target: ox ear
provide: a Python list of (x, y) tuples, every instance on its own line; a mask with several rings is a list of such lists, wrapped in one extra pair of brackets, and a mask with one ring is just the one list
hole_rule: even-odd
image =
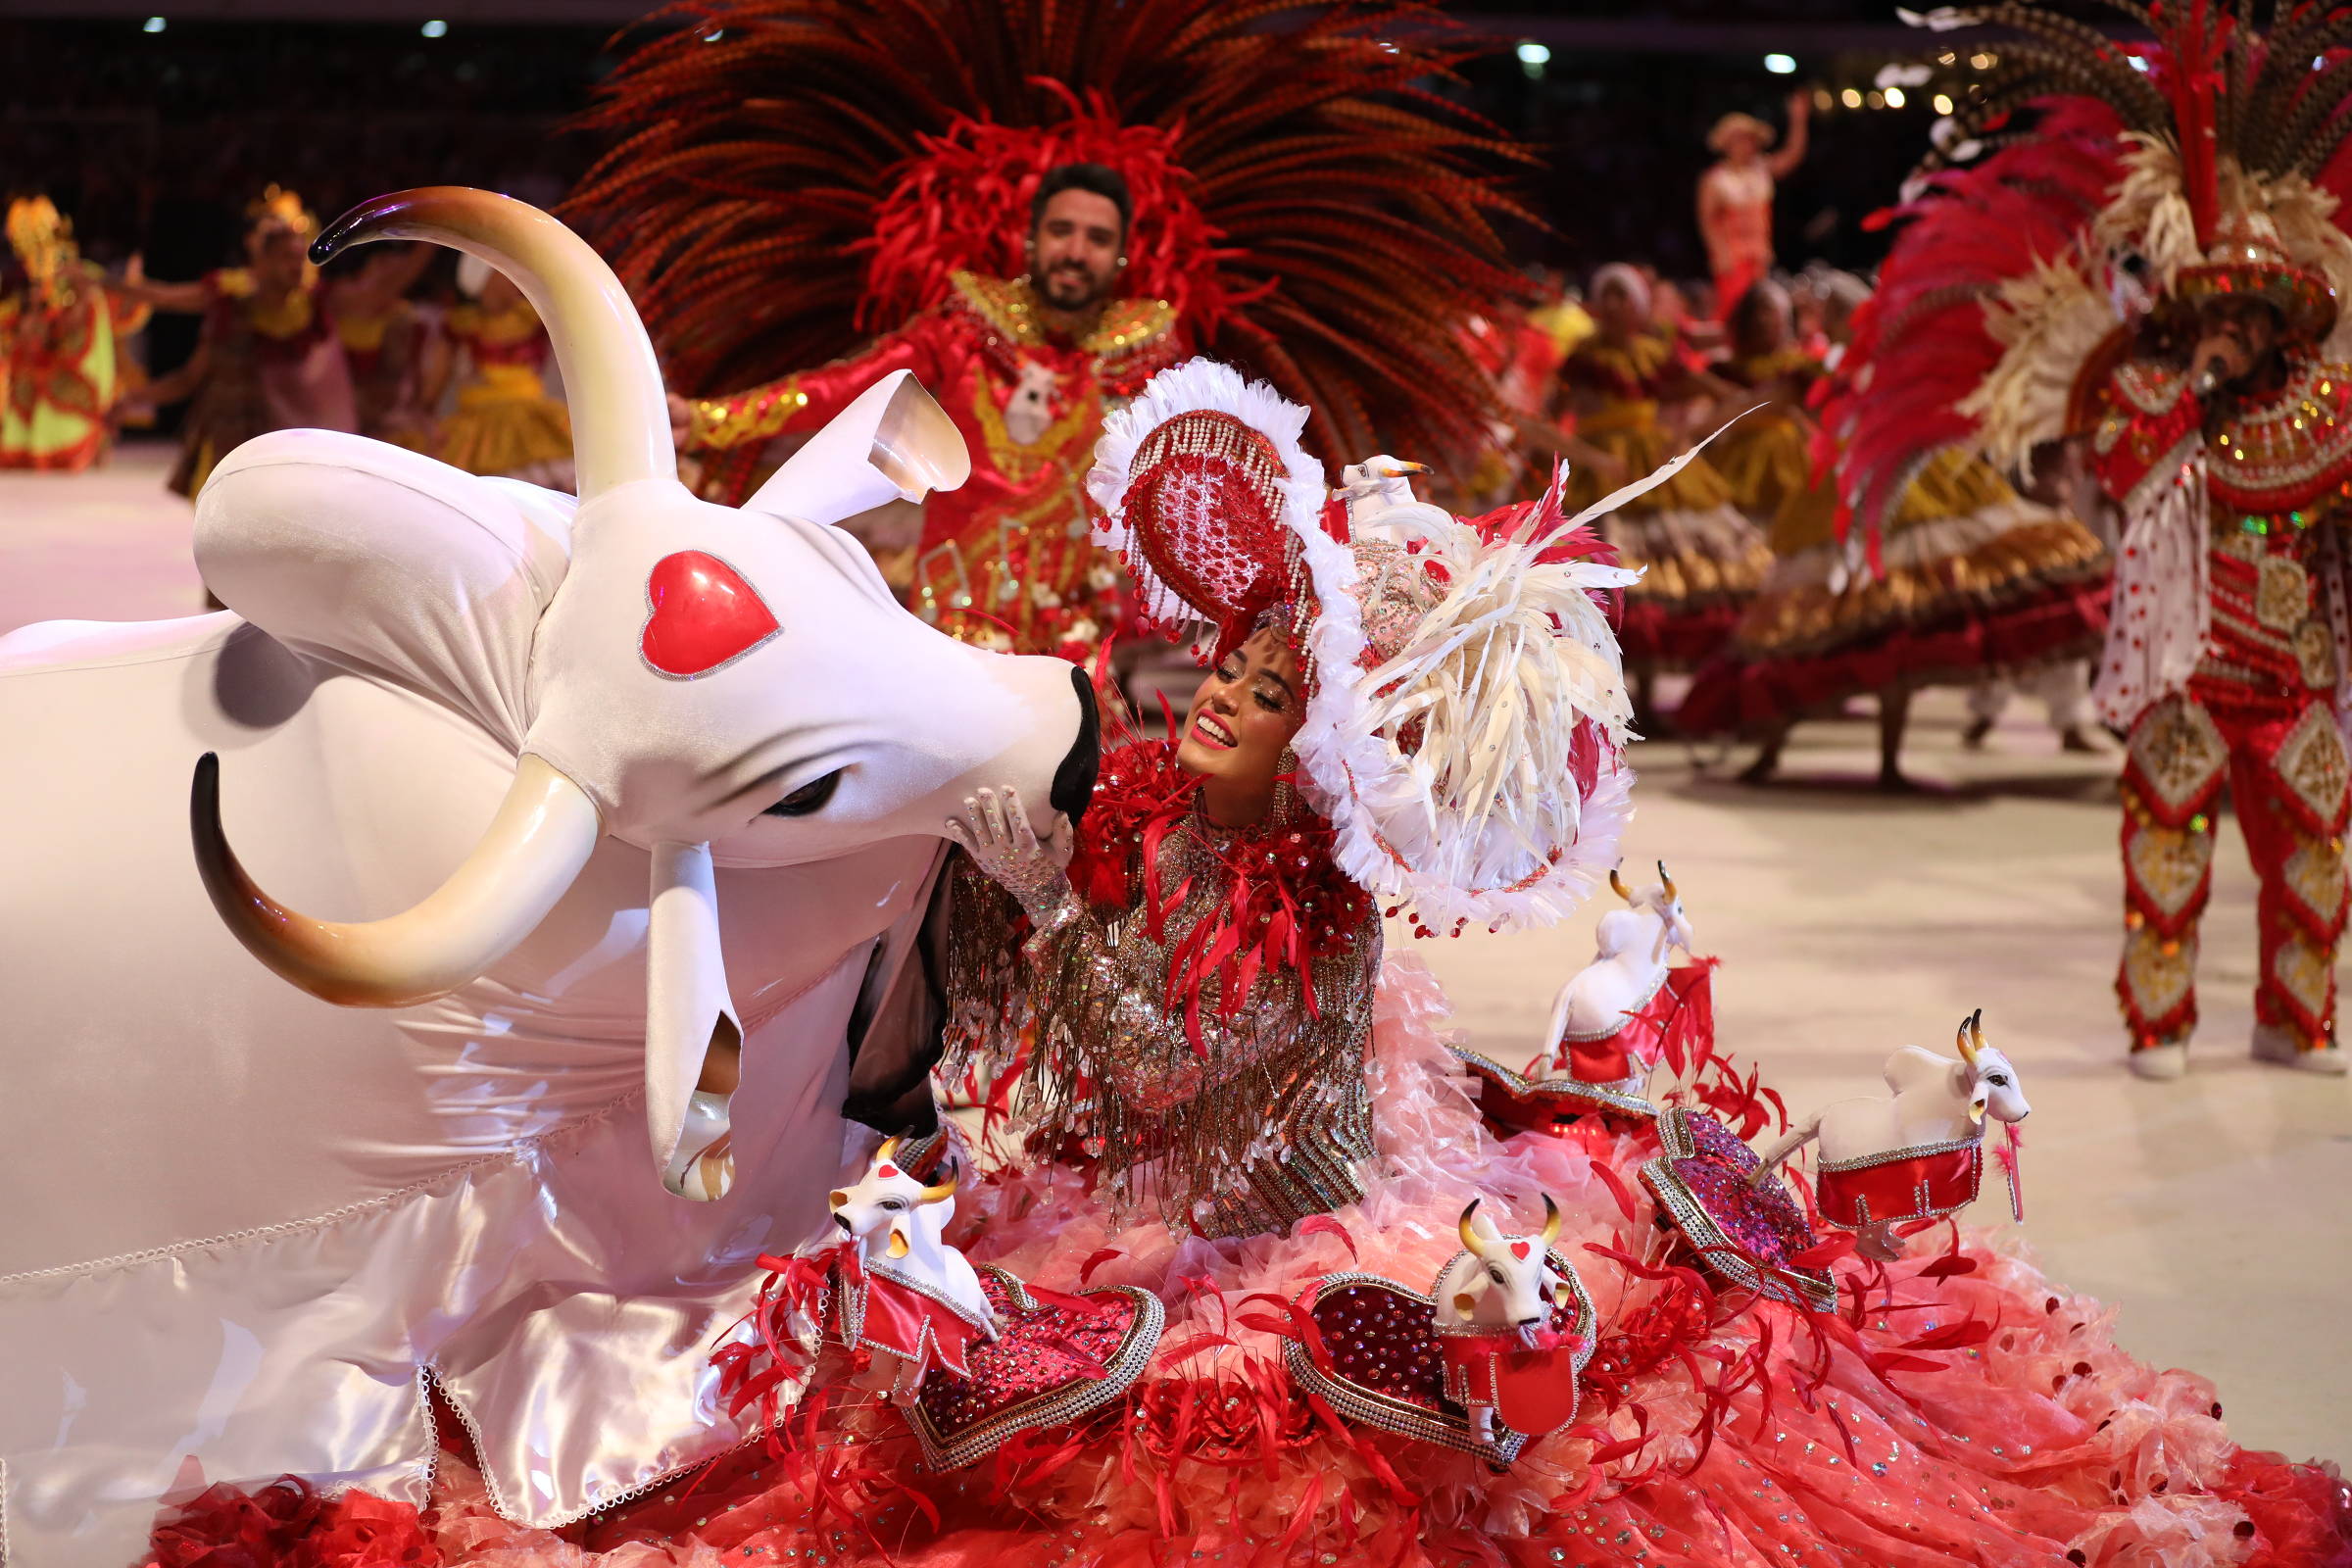
[(970, 475), (970, 458), (960, 432), (910, 371), (900, 370), (877, 382), (814, 434), (745, 504), (745, 510), (828, 525), (896, 500), (918, 501), (932, 491), (956, 490)]
[(480, 478), (414, 453), (350, 434), (300, 428), (270, 433), (237, 447), (215, 470), (197, 500), (194, 550), (204, 582), (228, 608), (297, 652), (334, 667), (420, 694), (476, 722), (512, 752), (519, 752), (527, 726), (526, 675), (534, 628), (568, 568), (573, 499), (514, 481)]
[(905, 1258), (911, 1250), (906, 1220), (902, 1217), (891, 1222), (886, 1243), (887, 1255), (894, 1259)]

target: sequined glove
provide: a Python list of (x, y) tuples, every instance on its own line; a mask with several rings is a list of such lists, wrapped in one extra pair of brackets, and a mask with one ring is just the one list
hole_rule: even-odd
[(1075, 897), (1065, 874), (1050, 848), (1036, 837), (1016, 789), (1009, 786), (1000, 791), (983, 787), (964, 801), (964, 815), (946, 820), (946, 835), (964, 849), (981, 870), (1010, 893), (1041, 929), (1054, 922), (1054, 917), (1075, 905)]

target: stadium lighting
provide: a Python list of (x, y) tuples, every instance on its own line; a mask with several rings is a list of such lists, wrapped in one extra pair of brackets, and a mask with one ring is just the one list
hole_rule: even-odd
[(1534, 41), (1522, 41), (1516, 47), (1516, 56), (1522, 65), (1540, 67), (1548, 63), (1552, 53), (1546, 44)]
[(1785, 75), (1793, 74), (1796, 70), (1796, 63), (1793, 57), (1780, 52), (1765, 55), (1763, 62), (1764, 68), (1768, 73)]

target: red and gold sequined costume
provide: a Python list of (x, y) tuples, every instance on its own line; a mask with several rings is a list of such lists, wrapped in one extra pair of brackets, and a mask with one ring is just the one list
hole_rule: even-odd
[(909, 368), (956, 421), (973, 458), (973, 476), (959, 489), (930, 497), (906, 593), (911, 610), (966, 641), (1004, 642), (1020, 652), (1055, 652), (1082, 659), (1116, 624), (1118, 572), (1088, 539), (1093, 520), (1080, 484), (1104, 415), (1179, 355), (1176, 314), (1165, 300), (1120, 299), (1074, 318), (1045, 305), (1025, 277), (1003, 279), (956, 271), (948, 298), (853, 357), (733, 395), (696, 402), (688, 451), (707, 454), (704, 489), (716, 498), (737, 500), (755, 478), (754, 463), (771, 437), (815, 429), (882, 375)]
[[(1242, 0), (1045, 8), (960, 0), (703, 0), (690, 24), (646, 43), (612, 74), (591, 121), (615, 140), (564, 214), (608, 255), (635, 297), (675, 388), (699, 395), (687, 443), (714, 499), (744, 494), (769, 437), (798, 431), (889, 369), (910, 367), (966, 434), (975, 472), (962, 489), (929, 499), (916, 555), (901, 568), (912, 608), (958, 634), (1038, 651), (1083, 652), (1114, 627), (1113, 572), (1083, 537), (1091, 522), (1078, 484), (1103, 416), (1174, 358), (1202, 351), (1250, 369), (1313, 412), (1307, 441), (1331, 464), (1384, 449), (1471, 471), (1493, 437), (1495, 392), (1462, 329), (1473, 317), (1499, 318), (1526, 286), (1503, 263), (1494, 220), (1514, 206), (1498, 169), (1527, 156), (1505, 136), (1427, 89), (1473, 52), (1432, 5), (1312, 0), (1272, 13)], [(1133, 196), (1118, 295), (1088, 318), (1053, 319), (1023, 280), (1033, 194), (1050, 169), (1088, 162), (1115, 172)]]
[[(1932, 154), (1874, 300), (1856, 316), (1856, 342), (1828, 414), (1845, 498), (1865, 523), (1886, 512), (1926, 452), (1957, 444), (2021, 470), (2053, 442), (2083, 441), (2095, 476), (2124, 514), (2107, 638), (2093, 694), (2103, 719), (2131, 737), (2123, 787), (2127, 940), (2117, 984), (2139, 1075), (2177, 1077), (2195, 1017), (2197, 923), (2209, 894), (2215, 807), (2228, 792), (2262, 883), (2254, 1054), (2322, 1073), (2345, 1070), (2334, 1040), (2333, 957), (2346, 916), (2345, 654), (2352, 649), (2352, 587), (2341, 532), (2352, 470), (2352, 346), (2335, 302), (2352, 281), (2352, 248), (2341, 229), (2349, 101), (2342, 73), (2313, 71), (2313, 59), (2352, 41), (2352, 7), (2309, 7), (2261, 33), (2248, 13), (2177, 2), (2150, 7), (2155, 42), (2128, 48), (2023, 0), (1966, 13), (2033, 33), (2035, 46), (1958, 113), (1954, 148), (2007, 126), (1996, 152), (1962, 170)], [(2040, 114), (2032, 135), (2014, 135), (2010, 116)], [(2235, 340), (2244, 356), (2234, 370), (2215, 344)]]
[[(2341, 843), (2352, 792), (2334, 708), (2346, 644), (2342, 506), (2352, 484), (2352, 367), (2320, 364), (2305, 350), (2294, 354), (2277, 384), (2213, 416), (2176, 364), (2132, 360), (2094, 391), (2091, 448), (2102, 485), (2133, 516), (2174, 500), (2193, 513), (2203, 563), (2162, 562), (2172, 583), (2129, 575), (2097, 693), (2112, 717), (2131, 716), (2122, 835), (2128, 936), (2116, 986), (2136, 1047), (2184, 1039), (2197, 1020), (2194, 976), (2199, 922), (2209, 896), (2218, 806), (2226, 789), (2261, 883), (2256, 1019), (2315, 1048), (2332, 1043), (2335, 1007), (2334, 960), (2349, 896)], [(2208, 623), (2190, 674), (2177, 685), (2134, 656), (2160, 620), (2195, 616), (2200, 592)]]

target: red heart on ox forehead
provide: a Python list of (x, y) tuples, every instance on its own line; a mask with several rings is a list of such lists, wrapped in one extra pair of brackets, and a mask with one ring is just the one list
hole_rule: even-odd
[(899, 1173), (898, 1169), (893, 1165), (886, 1163), (878, 1167), (876, 1173), (878, 1177), (887, 1178), (896, 1177)]
[(684, 551), (661, 559), (650, 571), (646, 587), (650, 612), (641, 637), (641, 656), (656, 672), (675, 678), (695, 678), (736, 660), (779, 633), (780, 623), (750, 584), (728, 564), (701, 551)]
[(1530, 1245), (1526, 1240), (1514, 1241), (1510, 1246), (1510, 1250), (1515, 1257), (1523, 1260), (1528, 1257), (1531, 1250)]

